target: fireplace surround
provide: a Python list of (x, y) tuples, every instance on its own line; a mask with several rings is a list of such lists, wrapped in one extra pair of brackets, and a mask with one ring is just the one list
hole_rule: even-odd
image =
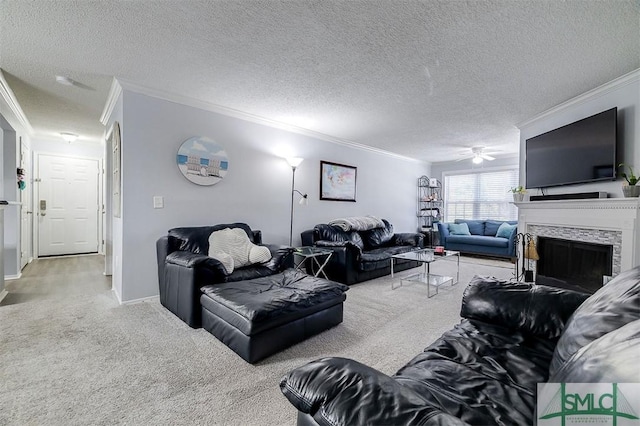
[[(640, 198), (608, 198), (602, 199), (535, 201), (528, 201), (520, 203), (515, 203), (518, 208), (518, 232), (531, 234), (536, 240), (540, 237), (546, 237), (579, 242), (611, 245), (611, 275), (615, 276), (622, 272), (640, 264)], [(532, 269), (537, 270), (536, 262), (533, 262)]]

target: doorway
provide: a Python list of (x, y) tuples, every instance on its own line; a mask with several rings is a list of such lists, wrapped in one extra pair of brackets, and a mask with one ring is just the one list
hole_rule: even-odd
[(37, 230), (37, 257), (68, 255), (98, 252), (99, 188), (99, 160), (93, 159), (61, 156), (50, 154), (37, 154), (37, 169), (35, 206)]

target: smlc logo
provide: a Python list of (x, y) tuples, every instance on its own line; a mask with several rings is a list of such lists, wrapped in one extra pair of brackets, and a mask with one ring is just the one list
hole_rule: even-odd
[(538, 425), (581, 425), (610, 424), (614, 426), (640, 425), (640, 419), (638, 415), (640, 402), (640, 384), (592, 383), (548, 383), (538, 385)]

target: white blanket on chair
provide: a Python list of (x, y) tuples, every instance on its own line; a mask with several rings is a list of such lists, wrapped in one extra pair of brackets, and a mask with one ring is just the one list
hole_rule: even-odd
[(352, 231), (364, 231), (385, 226), (384, 222), (379, 218), (372, 216), (369, 215), (365, 216), (360, 216), (341, 218), (332, 220), (327, 224), (338, 227), (347, 232)]

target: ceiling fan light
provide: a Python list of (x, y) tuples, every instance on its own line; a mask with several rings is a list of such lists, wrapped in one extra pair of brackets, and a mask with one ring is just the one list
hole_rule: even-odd
[(472, 162), (475, 164), (481, 164), (483, 162), (483, 158), (478, 155), (477, 155), (473, 157)]
[(56, 82), (62, 85), (71, 86), (73, 86), (75, 82), (71, 79), (69, 77), (57, 75), (56, 77), (55, 75)]
[(63, 132), (59, 134), (67, 143), (71, 143), (75, 141), (79, 136), (76, 134), (67, 132)]

